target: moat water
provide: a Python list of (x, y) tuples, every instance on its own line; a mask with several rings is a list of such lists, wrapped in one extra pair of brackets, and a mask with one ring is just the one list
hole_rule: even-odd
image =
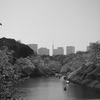
[(99, 94), (92, 90), (88, 88), (78, 85), (71, 83), (66, 85), (67, 89), (66, 91), (63, 90), (65, 86), (62, 81), (61, 79), (53, 77), (49, 77), (51, 78), (33, 78), (32, 80), (32, 78), (21, 83), (19, 89), (18, 87), (19, 91), (23, 91), (22, 92), (20, 95), (20, 99), (24, 98), (22, 99), (24, 100), (100, 100), (100, 94)]

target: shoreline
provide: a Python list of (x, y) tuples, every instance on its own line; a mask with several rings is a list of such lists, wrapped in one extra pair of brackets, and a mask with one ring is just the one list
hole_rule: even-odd
[[(70, 79), (66, 79), (70, 82), (78, 85), (89, 88), (94, 91), (98, 93), (100, 93), (100, 89), (98, 88), (92, 87), (88, 85), (77, 82)], [(69, 82), (69, 84), (70, 84), (70, 83)]]

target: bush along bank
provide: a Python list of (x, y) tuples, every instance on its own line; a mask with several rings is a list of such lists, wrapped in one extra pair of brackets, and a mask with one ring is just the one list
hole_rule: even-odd
[(8, 51), (4, 49), (4, 50), (1, 51), (0, 49), (0, 98), (5, 98), (5, 100), (8, 98), (12, 97), (13, 93), (15, 92), (14, 85), (15, 84), (18, 82), (20, 75), (21, 74), (17, 66), (18, 65), (14, 65), (10, 63), (12, 52), (8, 52)]
[(75, 54), (69, 56), (69, 58), (71, 58), (69, 61), (67, 58), (67, 63), (62, 67), (61, 72), (61, 73), (65, 73), (67, 78), (71, 81), (82, 85), (87, 86), (93, 89), (98, 90), (100, 91), (100, 43), (98, 42), (94, 43), (90, 46), (90, 51), (86, 52), (78, 52)]
[[(24, 64), (28, 65), (28, 61), (30, 63), (28, 60), (27, 63), (25, 58), (24, 60), (24, 58), (30, 55), (36, 56), (34, 55), (34, 51), (27, 46), (27, 45), (20, 43), (19, 42), (14, 40), (14, 39), (1, 38), (0, 41), (0, 99), (5, 100), (11, 99), (16, 91), (16, 87), (20, 81), (24, 80), (24, 78), (26, 78), (28, 75), (25, 76), (24, 69), (25, 71), (26, 67), (23, 68), (22, 65)], [(23, 59), (23, 60), (20, 58), (24, 57)], [(35, 68), (31, 68), (32, 70)], [(26, 63), (22, 62), (25, 61)], [(28, 67), (30, 67), (29, 65)], [(23, 77), (24, 75), (25, 77)]]
[(28, 56), (24, 58), (20, 57), (21, 58), (16, 58), (16, 59), (13, 64), (13, 58), (16, 56), (13, 56), (14, 51), (9, 51), (7, 47), (3, 47), (2, 51), (1, 49), (0, 52), (0, 98), (2, 98), (2, 100), (7, 100), (13, 98), (13, 96), (17, 91), (17, 87), (19, 84), (19, 82), (24, 81), (26, 79), (27, 79), (32, 76), (32, 77), (36, 77), (35, 76), (40, 74), (37, 73), (37, 69), (31, 61), (31, 57)]
[[(28, 53), (27, 51), (27, 57), (25, 54), (25, 57), (21, 55), (22, 56), (18, 56), (19, 54), (20, 48), (19, 51), (13, 50), (14, 49), (9, 49), (8, 46), (10, 47), (12, 47), (12, 46), (10, 46), (9, 41), (7, 43), (6, 41), (7, 45), (6, 47), (5, 44), (2, 43), (5, 43), (6, 39), (5, 38), (1, 41), (2, 46), (0, 48), (0, 98), (2, 98), (2, 100), (5, 100), (13, 98), (13, 96), (17, 91), (16, 85), (17, 87), (19, 84), (19, 82), (23, 81), (28, 78), (31, 77), (47, 76), (51, 76), (56, 74), (54, 73), (59, 73), (61, 68), (61, 64), (58, 61), (52, 60), (51, 61), (52, 57), (48, 56), (40, 56), (32, 54), (30, 56), (30, 52)], [(14, 47), (15, 47), (14, 45), (13, 43), (13, 48)], [(23, 51), (24, 53), (24, 50)]]

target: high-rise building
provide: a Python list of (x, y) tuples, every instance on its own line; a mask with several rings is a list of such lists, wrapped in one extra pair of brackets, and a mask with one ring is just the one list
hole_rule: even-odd
[(63, 47), (58, 47), (57, 49), (53, 49), (53, 55), (64, 55), (64, 51)]
[(90, 51), (90, 46), (87, 46), (87, 51)]
[(49, 49), (41, 47), (41, 48), (38, 49), (38, 54), (41, 55), (49, 55)]
[(64, 53), (64, 49), (65, 48), (61, 47), (56, 48), (58, 49), (58, 53), (59, 55), (63, 55)]
[(58, 49), (53, 49), (53, 55), (58, 55)]
[(52, 55), (54, 55), (54, 40), (52, 40)]
[(29, 44), (27, 45), (37, 53), (38, 47), (38, 45), (36, 44)]
[(91, 46), (95, 43), (89, 43), (89, 46), (87, 46), (87, 51), (90, 51), (91, 50)]
[(66, 54), (76, 53), (75, 52), (75, 47), (73, 46), (67, 46), (66, 49)]

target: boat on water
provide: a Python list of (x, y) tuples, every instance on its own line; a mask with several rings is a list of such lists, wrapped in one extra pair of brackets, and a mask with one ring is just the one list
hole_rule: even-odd
[(67, 84), (71, 83), (67, 80), (64, 82)]
[(67, 89), (65, 86), (63, 90), (66, 91)]

